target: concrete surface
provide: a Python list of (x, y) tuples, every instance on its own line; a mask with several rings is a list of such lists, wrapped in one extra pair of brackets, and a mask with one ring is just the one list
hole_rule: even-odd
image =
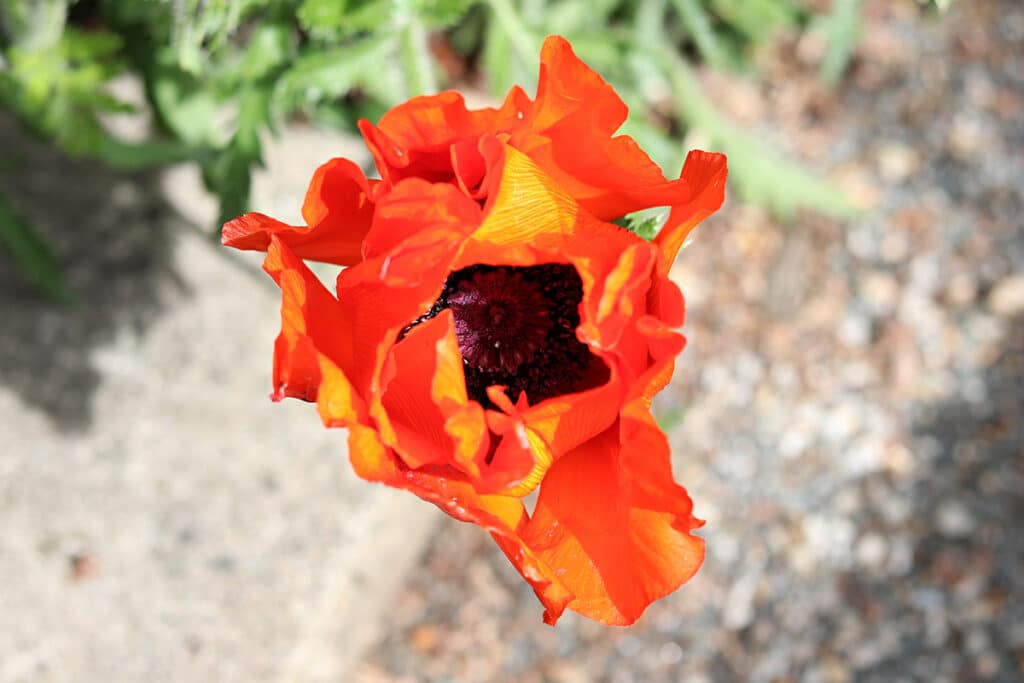
[[(211, 208), (183, 170), (167, 179), (113, 174), (91, 164), (72, 162), (27, 140), (11, 122), (0, 119), (0, 148), (12, 152), (0, 166), (0, 189), (50, 239), (80, 301), (69, 310), (45, 303), (17, 278), (4, 256), (0, 263), (0, 489), (0, 682), (77, 681), (343, 681), (375, 633), (380, 613), (441, 514), (415, 497), (357, 480), (347, 464), (344, 431), (323, 429), (312, 406), (293, 401), (273, 405), (268, 399), (271, 351), (279, 320), (277, 290), (252, 262), (230, 257), (186, 220), (201, 221)], [(339, 142), (299, 131), (267, 151), (273, 172), (260, 176), (257, 200), (291, 205), (294, 218), (309, 174)]]

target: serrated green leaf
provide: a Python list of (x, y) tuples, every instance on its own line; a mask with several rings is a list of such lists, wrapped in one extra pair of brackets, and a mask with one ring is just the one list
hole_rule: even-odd
[(213, 93), (208, 89), (204, 89), (195, 78), (173, 66), (162, 64), (154, 70), (151, 76), (151, 90), (154, 103), (162, 120), (171, 131), (188, 145), (199, 147), (205, 146), (216, 147), (223, 143), (224, 134), (219, 125), (219, 106)]
[(262, 163), (262, 148), (259, 135), (269, 122), (269, 90), (253, 86), (240, 93), (236, 131), (231, 141), (212, 162), (204, 166), (203, 175), (207, 187), (218, 196), (220, 203), (219, 226), (246, 211), (248, 207), (252, 172), (254, 168)]
[(258, 26), (254, 31), (247, 45), (241, 62), (246, 80), (254, 81), (265, 77), (292, 58), (294, 47), (293, 32), (290, 26), (280, 23), (265, 23)]
[(342, 22), (343, 35), (352, 35), (363, 32), (372, 32), (376, 29), (389, 26), (393, 0), (363, 0), (354, 5), (344, 14)]
[(374, 37), (365, 39), (347, 46), (330, 50), (309, 52), (299, 58), (281, 75), (275, 86), (274, 101), (283, 111), (288, 111), (345, 95), (354, 88), (381, 79), (381, 75), (386, 73), (386, 65), (395, 50), (395, 42), (389, 38)]
[(300, 26), (306, 31), (315, 35), (328, 35), (341, 27), (348, 7), (346, 0), (304, 0), (298, 9), (296, 15)]

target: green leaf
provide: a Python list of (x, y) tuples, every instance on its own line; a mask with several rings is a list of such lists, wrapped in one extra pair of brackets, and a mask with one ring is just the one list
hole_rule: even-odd
[(244, 19), (256, 10), (274, 4), (268, 0), (178, 0), (175, 4), (174, 20), (171, 46), (178, 67), (184, 71), (199, 76), (209, 62), (209, 56), (229, 44), (229, 39)]
[(774, 35), (778, 29), (795, 23), (798, 15), (797, 9), (792, 0), (706, 0), (712, 9), (733, 28), (753, 42), (758, 43)]
[(24, 49), (44, 49), (56, 45), (60, 39), (65, 28), (68, 2), (64, 0), (0, 0), (0, 34), (12, 43)]
[(698, 0), (672, 0), (673, 5), (687, 31), (692, 38), (703, 58), (714, 68), (723, 69), (729, 66), (727, 54), (719, 42), (715, 32), (711, 25), (711, 19)]
[(151, 73), (151, 90), (154, 103), (163, 122), (177, 136), (190, 146), (218, 146), (223, 143), (224, 133), (219, 124), (219, 107), (213, 92), (205, 88), (191, 75), (163, 61)]
[(290, 26), (280, 23), (264, 23), (256, 27), (246, 47), (242, 60), (244, 76), (246, 80), (253, 81), (266, 77), (292, 58), (294, 49), (293, 31)]
[(686, 409), (683, 405), (676, 403), (668, 405), (664, 407), (659, 402), (654, 415), (656, 422), (663, 432), (669, 432), (682, 423), (685, 417)]
[[(355, 87), (369, 85), (373, 88), (388, 88), (386, 65), (396, 49), (394, 41), (388, 37), (372, 37), (347, 46), (330, 50), (314, 50), (302, 55), (281, 76), (275, 85), (274, 103), (286, 112), (326, 100), (343, 96)], [(402, 86), (391, 81), (390, 87), (398, 89)], [(384, 90), (384, 94), (391, 95), (396, 93)]]
[(318, 36), (330, 35), (342, 26), (342, 20), (345, 15), (348, 4), (345, 0), (304, 0), (298, 9), (296, 14), (299, 24), (305, 31)]
[(612, 222), (632, 232), (647, 241), (654, 240), (667, 218), (667, 213), (663, 208), (657, 207), (652, 209), (647, 209), (629, 214), (613, 221)]
[(861, 0), (834, 0), (831, 13), (815, 23), (814, 29), (822, 33), (826, 42), (826, 51), (820, 67), (820, 78), (826, 85), (835, 86), (845, 71), (861, 32), (861, 19), (860, 14)]
[(406, 0), (415, 14), (423, 20), (426, 25), (433, 27), (446, 26), (454, 23), (469, 11), (471, 6), (475, 4), (478, 0)]
[(362, 0), (344, 14), (342, 25), (342, 35), (349, 36), (364, 32), (379, 33), (379, 29), (389, 24), (394, 0)]
[(19, 217), (4, 197), (0, 194), (0, 244), (12, 258), (17, 268), (45, 295), (53, 301), (66, 304), (74, 302), (74, 298), (58, 266), (55, 258), (47, 243), (26, 223)]
[(231, 141), (212, 162), (203, 166), (203, 177), (206, 185), (220, 200), (219, 226), (244, 212), (248, 209), (252, 169), (262, 163), (260, 133), (269, 121), (269, 90), (252, 87), (240, 93), (236, 132)]
[(157, 139), (134, 143), (125, 142), (107, 134), (101, 138), (92, 155), (114, 169), (126, 171), (138, 171), (185, 161), (203, 160), (211, 153), (207, 150), (188, 146), (178, 141)]

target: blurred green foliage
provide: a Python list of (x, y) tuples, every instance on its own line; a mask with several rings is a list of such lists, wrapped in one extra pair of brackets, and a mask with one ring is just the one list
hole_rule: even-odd
[[(351, 129), (360, 116), (374, 119), (398, 101), (448, 85), (430, 38), (441, 38), (447, 58), (483, 72), (494, 96), (502, 94), (515, 82), (530, 88), (536, 79), (539, 45), (546, 34), (559, 33), (571, 40), (580, 55), (616, 86), (633, 111), (626, 128), (670, 174), (679, 171), (683, 157), (682, 134), (694, 127), (730, 156), (733, 183), (741, 195), (786, 217), (802, 207), (843, 214), (850, 207), (833, 187), (764, 146), (764, 142), (739, 129), (703, 94), (692, 69), (697, 60), (717, 69), (750, 72), (754, 54), (781, 29), (820, 31), (828, 43), (821, 69), (823, 81), (835, 84), (846, 68), (859, 31), (859, 0), (833, 0), (830, 11), (814, 11), (802, 0), (77, 0), (0, 0), (0, 106), (12, 112), (26, 127), (75, 156), (90, 157), (120, 169), (139, 169), (187, 160), (200, 165), (206, 187), (219, 198), (221, 222), (247, 210), (252, 171), (261, 163), (261, 137), (283, 119), (298, 115), (321, 124)], [(68, 296), (50, 252), (0, 197), (0, 244), (42, 289), (56, 299)], [(144, 84), (146, 105), (156, 125), (150, 138), (130, 143), (113, 136), (104, 123), (104, 117), (134, 112), (137, 107), (114, 96), (111, 81), (128, 73)]]

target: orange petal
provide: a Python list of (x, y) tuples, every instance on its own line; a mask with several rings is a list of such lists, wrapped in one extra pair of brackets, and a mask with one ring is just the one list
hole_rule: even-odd
[(462, 521), (470, 522), (488, 530), (513, 565), (531, 585), (545, 608), (544, 621), (553, 625), (561, 615), (572, 596), (552, 570), (537, 554), (524, 543), (521, 532), (527, 518), (522, 501), (518, 498), (500, 495), (481, 495), (468, 483), (431, 475), (425, 472), (412, 470), (403, 473), (402, 477), (386, 482), (392, 485), (407, 489), (424, 499), (432, 502), (448, 514)]
[(689, 188), (681, 181), (667, 181), (661, 170), (629, 136), (612, 136), (626, 119), (629, 110), (609, 84), (576, 56), (568, 42), (557, 36), (549, 36), (542, 49), (540, 74), (536, 99), (531, 108), (521, 108), (527, 112), (521, 124), (515, 127), (510, 140), (511, 144), (526, 153), (568, 193), (593, 215), (603, 220), (611, 220), (641, 208), (675, 205), (689, 196)]
[(337, 294), (343, 317), (336, 323), (349, 338), (349, 353), (339, 364), (358, 391), (374, 395), (373, 378), (378, 377), (385, 355), (401, 329), (424, 313), (437, 298), (467, 235), (474, 230), (480, 219), (480, 207), (452, 185), (433, 185), (417, 179), (408, 179), (381, 196), (373, 223), (364, 245), (366, 260), (341, 272), (337, 280)]
[(303, 216), (309, 226), (292, 226), (259, 213), (248, 213), (225, 224), (222, 233), (222, 244), (244, 250), (267, 251), (272, 237), (276, 236), (300, 258), (348, 266), (360, 261), (362, 240), (369, 229), (374, 210), (374, 204), (371, 198), (376, 181), (368, 181), (358, 166), (345, 159), (335, 158), (320, 166), (315, 173), (308, 189), (303, 207)]
[(275, 235), (271, 239), (263, 267), (279, 285), (282, 292), (282, 320), (281, 331), (275, 344), (273, 380), (273, 398), (295, 397), (310, 401), (315, 400), (321, 379), (319, 355), (323, 355), (335, 362), (347, 355), (348, 343), (344, 331), (339, 325), (342, 313), (339, 303), (327, 290), (303, 262)]
[(447, 236), (453, 242), (463, 238), (477, 228), (483, 218), (480, 206), (453, 185), (430, 183), (418, 178), (410, 178), (399, 183), (380, 198), (371, 228), (366, 236), (362, 252), (367, 260), (382, 256), (401, 257), (402, 253), (391, 253), (400, 248), (410, 252), (413, 244), (425, 245), (433, 243), (435, 237), (443, 239)]
[(596, 72), (576, 56), (569, 42), (562, 37), (553, 35), (546, 38), (542, 47), (540, 58), (541, 63), (536, 97), (531, 115), (525, 122), (536, 130), (543, 131), (562, 122), (565, 118), (582, 110), (589, 110), (594, 126), (593, 133), (611, 134), (624, 122), (628, 114), (628, 108), (610, 85)]
[(688, 155), (681, 173), (680, 179), (689, 185), (691, 193), (685, 202), (674, 204), (665, 225), (654, 240), (661, 250), (663, 255), (661, 270), (667, 272), (690, 232), (705, 218), (719, 209), (724, 202), (726, 181), (728, 172), (726, 157), (722, 154), (693, 150)]
[[(483, 411), (462, 411), (468, 401), (461, 358), (450, 311), (444, 311), (438, 316), (415, 327), (392, 350), (382, 378), (383, 392), (383, 406), (396, 439), (390, 445), (396, 449), (409, 467), (416, 468), (432, 463), (455, 464), (474, 461), (487, 448), (488, 436)], [(449, 423), (449, 418), (454, 416), (454, 423)]]
[(704, 541), (690, 532), (700, 524), (691, 514), (691, 502), (684, 489), (672, 480), (667, 441), (652, 420), (637, 425), (631, 416), (628, 429), (613, 428), (558, 460), (546, 475), (533, 516), (520, 532), (527, 544), (573, 596), (567, 607), (602, 623), (626, 625), (635, 622), (651, 602), (670, 593), (694, 575), (704, 559)]
[(393, 184), (404, 178), (416, 177), (433, 182), (449, 182), (455, 177), (449, 147), (460, 141), (474, 145), (482, 135), (505, 130), (517, 120), (517, 107), (521, 106), (525, 97), (517, 87), (509, 95), (501, 109), (485, 108), (477, 110), (467, 109), (463, 96), (456, 91), (447, 91), (434, 95), (416, 97), (389, 110), (376, 126), (364, 120), (359, 122), (359, 127), (375, 159), (379, 171), (386, 182)]
[(475, 524), (489, 531), (515, 567), (531, 585), (545, 607), (544, 620), (551, 625), (555, 623), (572, 597), (552, 571), (525, 543), (520, 533), (527, 521), (526, 509), (519, 498), (510, 496), (481, 494), (468, 482), (450, 474), (446, 468), (437, 468), (437, 472), (431, 471), (431, 466), (418, 469), (408, 469), (380, 439), (376, 430), (362, 425), (355, 425), (350, 429), (349, 444), (350, 457), (354, 469), (359, 476), (394, 487), (408, 490), (435, 505), (454, 518)]
[(574, 394), (550, 398), (523, 411), (522, 417), (526, 427), (544, 441), (554, 460), (604, 431), (614, 422), (625, 393), (624, 389), (617, 376), (613, 374), (607, 382), (592, 389)]

